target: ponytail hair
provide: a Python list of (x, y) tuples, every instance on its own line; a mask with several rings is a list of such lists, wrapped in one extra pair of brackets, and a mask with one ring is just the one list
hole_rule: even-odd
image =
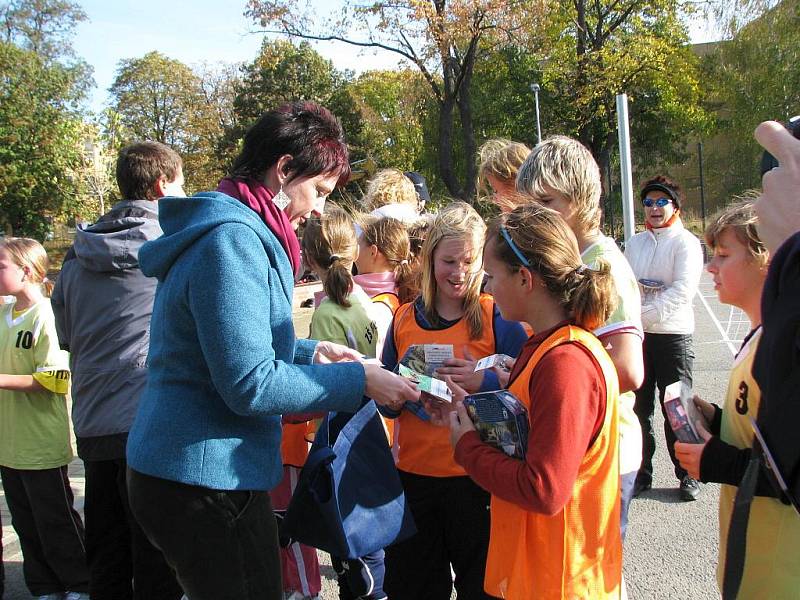
[(616, 307), (617, 295), (609, 264), (602, 259), (590, 267), (582, 263), (575, 235), (557, 212), (531, 202), (493, 220), (487, 235), (487, 245), (492, 242), (497, 257), (513, 271), (525, 267), (538, 276), (557, 302), (563, 306), (579, 326), (590, 331), (594, 330), (607, 321)]
[(5, 237), (0, 240), (0, 247), (6, 250), (12, 260), (19, 268), (28, 269), (28, 277), (32, 283), (40, 284), (44, 295), (50, 297), (55, 284), (46, 277), (49, 267), (49, 260), (45, 249), (39, 242), (31, 238), (11, 237)]
[(355, 228), (351, 217), (341, 209), (334, 207), (326, 210), (325, 215), (308, 219), (303, 233), (302, 246), (305, 260), (312, 263), (324, 271), (323, 288), (326, 294), (334, 303), (348, 309), (351, 305), (347, 298), (353, 289), (352, 267), (358, 250)]
[(410, 302), (416, 296), (415, 273), (414, 266), (415, 260), (412, 254), (408, 228), (402, 221), (392, 218), (384, 217), (366, 223), (363, 228), (363, 240), (369, 246), (374, 245), (390, 265), (394, 274), (398, 297), (401, 303)]

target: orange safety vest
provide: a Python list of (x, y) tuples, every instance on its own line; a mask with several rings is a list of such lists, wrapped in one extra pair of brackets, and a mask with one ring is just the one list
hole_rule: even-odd
[(307, 438), (308, 433), (315, 431), (314, 421), (299, 423), (283, 423), (282, 428), (281, 451), (282, 460), (283, 464), (297, 467), (301, 467), (305, 464), (309, 449), (309, 442)]
[[(565, 326), (557, 330), (540, 345), (509, 389), (529, 408), (536, 398), (529, 398), (529, 382), (536, 365), (550, 349), (567, 342), (577, 342), (589, 350), (601, 366), (606, 386), (606, 407), (604, 421), (599, 433), (581, 462), (569, 501), (558, 514), (552, 516), (531, 512), (493, 495), (491, 501), (491, 529), (485, 579), (485, 590), (491, 595), (513, 600), (600, 599), (619, 598), (621, 593), (622, 563), (622, 544), (620, 534), (620, 508), (618, 442), (618, 381), (615, 367), (599, 340), (589, 332), (574, 326)], [(530, 433), (535, 441), (536, 431)]]
[[(455, 461), (448, 428), (434, 425), (404, 410), (396, 420), (394, 431), (398, 469), (414, 474), (439, 477), (462, 476), (467, 473)], [(463, 318), (449, 328), (438, 330), (425, 330), (417, 324), (413, 302), (402, 305), (396, 312), (393, 326), (394, 339), (399, 360), (412, 344), (452, 344), (454, 357), (463, 359), (465, 347), (475, 359), (495, 353), (493, 323), (494, 301), (490, 295), (481, 295), (480, 304), (482, 312), (483, 331), (482, 338), (475, 340), (470, 339), (467, 321)]]
[[(372, 303), (381, 303), (389, 307), (393, 316), (400, 306), (400, 301), (398, 295), (392, 292), (383, 292), (371, 297)], [(383, 418), (384, 425), (389, 443), (390, 447), (393, 445), (394, 433), (395, 419)], [(377, 358), (381, 358), (379, 355)]]
[(379, 302), (384, 304), (389, 307), (393, 315), (400, 306), (400, 301), (398, 295), (392, 292), (384, 292), (376, 295), (371, 298), (373, 302), (377, 303)]

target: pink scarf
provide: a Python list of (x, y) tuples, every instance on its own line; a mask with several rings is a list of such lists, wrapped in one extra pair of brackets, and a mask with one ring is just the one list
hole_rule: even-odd
[(292, 270), (296, 277), (300, 274), (301, 262), (300, 244), (296, 234), (286, 214), (273, 203), (272, 198), (276, 195), (262, 183), (252, 178), (232, 178), (226, 177), (221, 180), (218, 186), (218, 191), (238, 200), (256, 212), (266, 225), (277, 238), (285, 251), (292, 267)]

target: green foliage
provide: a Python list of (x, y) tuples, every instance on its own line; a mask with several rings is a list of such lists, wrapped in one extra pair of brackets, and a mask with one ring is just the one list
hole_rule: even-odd
[(738, 31), (732, 40), (719, 44), (716, 51), (708, 56), (704, 62), (704, 76), (712, 108), (716, 109), (717, 118), (715, 143), (707, 145), (707, 170), (711, 185), (717, 192), (722, 203), (747, 189), (760, 187), (760, 178), (757, 166), (761, 150), (753, 137), (753, 131), (761, 121), (773, 119), (785, 121), (800, 112), (800, 72), (796, 69), (800, 61), (800, 2), (796, 0), (785, 0)]
[(0, 4), (0, 22), (6, 41), (33, 52), (46, 60), (55, 60), (74, 56), (71, 41), (77, 23), (87, 20), (87, 16), (79, 4), (66, 0), (12, 0)]
[(74, 72), (56, 63), (47, 63), (34, 52), (21, 49), (8, 42), (0, 42), (0, 217), (5, 228), (10, 228), (15, 235), (26, 235), (43, 239), (48, 231), (50, 219), (62, 214), (76, 196), (77, 184), (71, 174), (80, 161), (80, 144), (81, 122), (73, 107), (76, 100)]
[(154, 51), (140, 58), (120, 60), (116, 78), (110, 89), (113, 100), (112, 110), (116, 113), (125, 136), (124, 144), (139, 140), (157, 141), (171, 146), (183, 157), (187, 191), (214, 188), (222, 173), (215, 151), (217, 141), (222, 133), (218, 117), (208, 100), (200, 78), (185, 64)]

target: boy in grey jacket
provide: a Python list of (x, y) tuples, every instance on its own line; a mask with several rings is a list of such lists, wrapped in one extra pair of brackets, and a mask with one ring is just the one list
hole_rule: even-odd
[(77, 230), (74, 244), (67, 254), (51, 299), (61, 347), (70, 352), (73, 408), (72, 413), (78, 453), (85, 463), (85, 508), (86, 548), (90, 574), (90, 593), (92, 600), (177, 600), (183, 594), (159, 550), (151, 545), (131, 516), (127, 498), (125, 453), (127, 438), (147, 377), (146, 363), (150, 322), (157, 280), (142, 275), (137, 256), (141, 245), (162, 235), (158, 219), (158, 199), (167, 195), (184, 196), (181, 158), (170, 148), (157, 142), (141, 142), (121, 149), (116, 166), (116, 178), (123, 199), (93, 225)]

